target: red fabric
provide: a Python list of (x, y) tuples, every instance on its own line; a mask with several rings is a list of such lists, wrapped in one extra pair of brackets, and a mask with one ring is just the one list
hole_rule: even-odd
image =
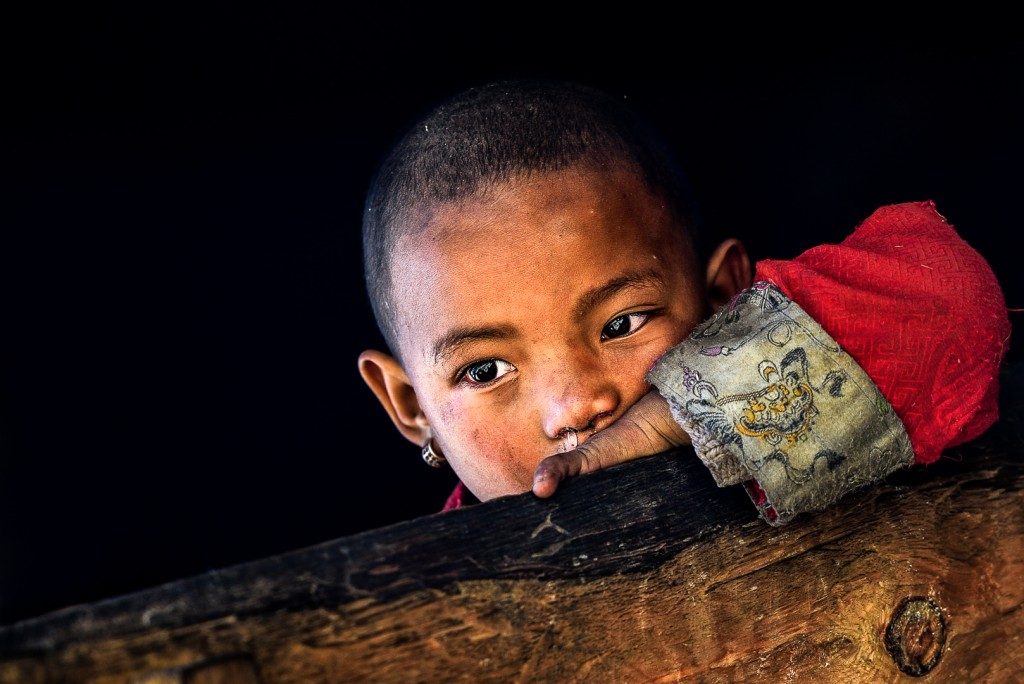
[(998, 419), (998, 370), (1010, 337), (1010, 324), (1003, 294), (991, 268), (980, 254), (962, 240), (930, 200), (882, 206), (869, 216), (841, 244), (816, 246), (790, 261), (764, 260), (756, 264), (755, 280), (770, 280), (803, 308), (860, 364), (886, 397), (906, 427), (918, 463), (933, 463), (943, 450), (979, 436)]
[[(752, 500), (757, 507), (761, 507), (767, 502), (767, 496), (757, 480), (752, 478), (741, 483), (747, 490)], [(778, 514), (773, 505), (768, 505), (765, 509), (764, 514), (772, 521), (777, 520)]]
[[(943, 450), (979, 436), (998, 419), (998, 369), (1009, 342), (1010, 324), (1002, 290), (991, 268), (980, 254), (962, 240), (930, 200), (881, 206), (840, 243), (817, 246), (790, 260), (762, 260), (755, 265), (755, 280), (771, 280), (824, 328), (868, 373), (906, 426), (918, 464), (935, 462)], [(459, 482), (445, 503), (444, 511), (463, 506), (463, 484)], [(761, 489), (754, 484), (754, 499)]]
[(447, 499), (442, 510), (442, 512), (463, 506), (465, 490), (464, 485), (461, 481), (459, 481)]

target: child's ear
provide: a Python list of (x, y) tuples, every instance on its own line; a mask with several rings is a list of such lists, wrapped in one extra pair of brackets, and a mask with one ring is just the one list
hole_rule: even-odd
[(402, 366), (394, 357), (376, 350), (366, 350), (359, 356), (358, 365), (361, 376), (385, 409), (395, 425), (404, 437), (418, 446), (422, 446), (430, 436), (429, 423), (421, 410), (412, 384)]
[(749, 257), (743, 244), (734, 237), (722, 242), (714, 251), (708, 261), (706, 274), (708, 298), (714, 312), (728, 302), (739, 292), (751, 286), (753, 281), (753, 274)]

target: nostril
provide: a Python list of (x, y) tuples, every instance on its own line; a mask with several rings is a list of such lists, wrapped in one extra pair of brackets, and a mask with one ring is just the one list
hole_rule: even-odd
[(604, 411), (594, 416), (586, 428), (586, 430), (592, 430), (595, 432), (602, 430), (610, 424), (613, 420), (614, 412), (610, 411)]

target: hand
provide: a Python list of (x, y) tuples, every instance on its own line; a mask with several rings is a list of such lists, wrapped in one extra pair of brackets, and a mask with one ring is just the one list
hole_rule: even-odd
[(689, 435), (673, 420), (668, 403), (656, 389), (652, 389), (617, 420), (606, 428), (596, 433), (573, 450), (548, 456), (539, 463), (534, 475), (533, 492), (540, 497), (549, 497), (554, 493), (563, 478), (591, 472), (630, 460), (659, 453), (674, 447), (690, 443)]

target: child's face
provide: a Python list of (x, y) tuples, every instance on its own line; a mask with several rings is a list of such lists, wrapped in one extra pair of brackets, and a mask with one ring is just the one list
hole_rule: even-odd
[(574, 428), (579, 442), (613, 422), (650, 389), (643, 376), (659, 356), (682, 339), (710, 313), (706, 296), (707, 280), (661, 199), (648, 191), (641, 178), (627, 170), (614, 172), (572, 168), (506, 184), (484, 197), (437, 207), (418, 227), (401, 238), (392, 257), (395, 321), (404, 367), (382, 352), (366, 351), (360, 358), (360, 371), (406, 438), (422, 446), (430, 436), (466, 486), (481, 500), (530, 491), (536, 465), (547, 455), (575, 446), (567, 429)]

